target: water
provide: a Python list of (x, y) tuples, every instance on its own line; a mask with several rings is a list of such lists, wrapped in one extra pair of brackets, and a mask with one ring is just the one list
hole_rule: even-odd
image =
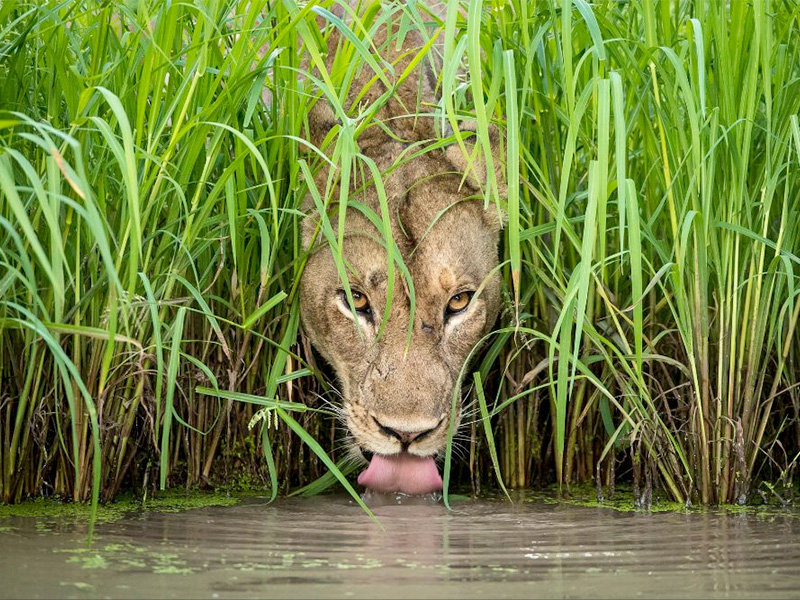
[(765, 517), (727, 514), (623, 513), (607, 509), (533, 503), (489, 501), (460, 502), (451, 513), (439, 504), (387, 505), (375, 507), (383, 530), (343, 497), (283, 500), (269, 506), (262, 499), (231, 507), (197, 509), (178, 514), (142, 513), (99, 526), (96, 541), (88, 548), (83, 525), (53, 523), (45, 519), (15, 518), (0, 521), (0, 597), (176, 597), (353, 597), (408, 598), (653, 597), (796, 598), (800, 592), (800, 519), (792, 515)]

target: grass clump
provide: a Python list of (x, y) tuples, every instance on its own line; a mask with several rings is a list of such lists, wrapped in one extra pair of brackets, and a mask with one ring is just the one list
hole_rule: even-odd
[[(800, 451), (800, 365), (795, 331), (798, 319), (800, 112), (799, 6), (796, 2), (512, 1), (470, 1), (436, 14), (419, 3), (387, 3), (404, 15), (403, 23), (441, 36), (424, 51), (442, 53), (440, 121), (475, 120), (480, 147), (489, 148), (489, 124), (505, 130), (507, 199), (497, 199), (508, 218), (501, 253), (507, 309), (475, 366), (480, 418), (465, 425), (464, 461), (453, 463), (452, 479), (488, 486), (497, 473), (509, 487), (630, 479), (639, 490), (659, 485), (674, 502), (746, 502), (761, 480), (792, 484)], [(299, 234), (307, 152), (303, 122), (317, 97), (341, 98), (355, 68), (378, 68), (373, 83), (392, 74), (368, 39), (373, 7), (336, 22), (332, 2), (129, 2), (5, 0), (0, 12), (0, 500), (55, 495), (76, 500), (112, 499), (121, 489), (218, 484), (237, 471), (277, 491), (314, 482), (338, 460), (336, 422), (320, 412), (334, 394), (300, 333), (296, 291), (305, 260)], [(333, 27), (349, 31), (329, 73), (317, 78), (308, 75)], [(370, 122), (372, 106), (343, 107), (348, 122), (332, 134), (345, 149)]]

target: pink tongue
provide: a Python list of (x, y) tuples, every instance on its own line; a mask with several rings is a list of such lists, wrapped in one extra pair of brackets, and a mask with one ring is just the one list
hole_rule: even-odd
[(357, 482), (371, 490), (385, 493), (396, 492), (403, 492), (409, 494), (425, 494), (441, 490), (443, 483), (433, 458), (425, 458), (405, 453), (390, 456), (374, 455), (367, 469), (360, 474)]

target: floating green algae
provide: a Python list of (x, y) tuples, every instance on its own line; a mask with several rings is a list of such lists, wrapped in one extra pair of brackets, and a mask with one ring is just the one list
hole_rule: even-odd
[(108, 560), (100, 554), (92, 553), (90, 554), (77, 554), (69, 558), (66, 562), (80, 564), (82, 569), (108, 569)]
[(609, 497), (605, 489), (603, 497), (598, 499), (597, 489), (593, 484), (571, 485), (569, 490), (559, 495), (556, 488), (548, 488), (544, 495), (544, 501), (548, 503), (564, 504), (594, 508), (607, 508), (622, 512), (641, 512), (660, 513), (664, 512), (677, 513), (685, 513), (691, 508), (682, 503), (661, 498), (658, 492), (654, 489), (652, 501), (649, 507), (637, 506), (633, 491), (628, 485), (621, 485), (616, 488), (613, 495)]
[(772, 519), (782, 517), (800, 517), (800, 512), (794, 507), (781, 506), (773, 504), (756, 504), (738, 505), (724, 504), (712, 506), (686, 504), (665, 499), (658, 490), (653, 490), (652, 504), (648, 507), (638, 506), (631, 485), (623, 484), (616, 486), (613, 496), (609, 497), (604, 487), (604, 497), (598, 499), (597, 488), (590, 484), (571, 486), (560, 494), (556, 487), (552, 486), (538, 492), (518, 492), (516, 496), (512, 495), (512, 501), (537, 502), (554, 505), (561, 504), (580, 507), (609, 509), (621, 512), (650, 513), (707, 514), (744, 514), (763, 519)]
[(69, 555), (65, 562), (79, 565), (81, 569), (92, 570), (100, 569), (149, 571), (155, 574), (164, 574), (185, 575), (194, 573), (196, 569), (190, 568), (185, 561), (178, 554), (152, 551), (145, 547), (132, 543), (105, 544), (102, 548), (74, 548), (54, 549), (53, 552)]
[[(176, 513), (193, 509), (217, 506), (231, 506), (239, 503), (240, 499), (225, 493), (177, 490), (168, 490), (161, 493), (156, 497), (142, 501), (131, 494), (123, 495), (113, 503), (99, 505), (97, 516), (97, 523), (107, 523), (116, 521), (128, 514), (140, 512)], [(34, 499), (11, 505), (0, 503), (0, 519), (15, 517), (29, 517), (52, 521), (89, 521), (91, 510), (89, 503), (79, 503), (67, 502), (51, 499)], [(46, 524), (42, 523), (42, 527), (47, 528)]]

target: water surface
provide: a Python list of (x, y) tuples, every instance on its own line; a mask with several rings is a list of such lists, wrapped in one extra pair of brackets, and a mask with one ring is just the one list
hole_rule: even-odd
[(257, 499), (236, 506), (198, 509), (178, 514), (139, 513), (98, 527), (95, 542), (87, 547), (85, 526), (43, 519), (17, 518), (0, 520), (0, 597), (124, 598), (129, 597), (344, 597), (369, 598), (693, 597), (730, 598), (758, 597), (795, 598), (800, 591), (800, 520), (791, 514), (766, 517), (744, 514), (621, 513), (608, 509), (526, 502), (477, 501), (457, 503), (449, 513), (442, 505), (386, 505), (375, 508), (380, 527), (343, 496), (279, 501), (272, 505)]

